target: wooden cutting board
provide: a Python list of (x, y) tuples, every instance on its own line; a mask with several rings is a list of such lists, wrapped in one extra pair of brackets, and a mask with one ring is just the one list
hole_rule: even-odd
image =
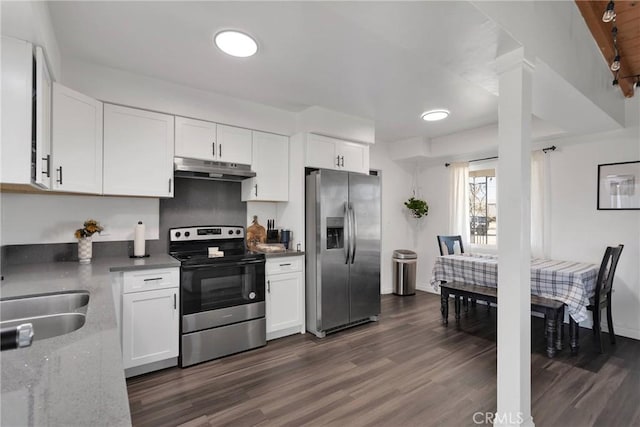
[(247, 234), (246, 236), (247, 246), (249, 250), (256, 250), (255, 244), (260, 243), (266, 243), (266, 229), (258, 223), (258, 218), (254, 215), (252, 225), (247, 228)]

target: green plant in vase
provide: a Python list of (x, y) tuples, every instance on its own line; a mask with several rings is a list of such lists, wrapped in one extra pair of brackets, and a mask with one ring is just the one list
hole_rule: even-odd
[(404, 204), (411, 212), (412, 216), (415, 218), (421, 218), (428, 215), (429, 208), (427, 203), (423, 200), (414, 197), (410, 197)]

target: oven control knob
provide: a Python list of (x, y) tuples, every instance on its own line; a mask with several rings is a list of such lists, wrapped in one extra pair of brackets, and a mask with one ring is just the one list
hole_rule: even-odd
[(188, 231), (186, 232), (185, 233), (185, 237), (189, 237), (190, 236), (190, 232)]
[(179, 238), (181, 236), (181, 232), (176, 232), (175, 235), (176, 238)]
[(232, 235), (233, 234), (233, 230), (229, 230), (228, 233), (228, 234)]
[(236, 232), (237, 235), (241, 234), (241, 230), (239, 229), (237, 229)]
[(249, 299), (253, 300), (253, 298), (254, 300), (256, 296), (255, 292), (250, 292), (249, 295)]

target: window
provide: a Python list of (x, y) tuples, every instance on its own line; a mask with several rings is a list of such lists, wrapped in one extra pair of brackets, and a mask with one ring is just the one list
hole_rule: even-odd
[(469, 242), (473, 244), (486, 245), (496, 245), (497, 233), (497, 186), (496, 172), (495, 168), (489, 168), (485, 164), (485, 168), (469, 171), (469, 202), (470, 234)]

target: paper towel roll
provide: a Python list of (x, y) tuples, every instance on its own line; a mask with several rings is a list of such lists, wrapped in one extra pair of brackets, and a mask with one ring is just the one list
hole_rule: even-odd
[(140, 220), (135, 228), (134, 239), (134, 256), (141, 257), (145, 255), (145, 225)]

